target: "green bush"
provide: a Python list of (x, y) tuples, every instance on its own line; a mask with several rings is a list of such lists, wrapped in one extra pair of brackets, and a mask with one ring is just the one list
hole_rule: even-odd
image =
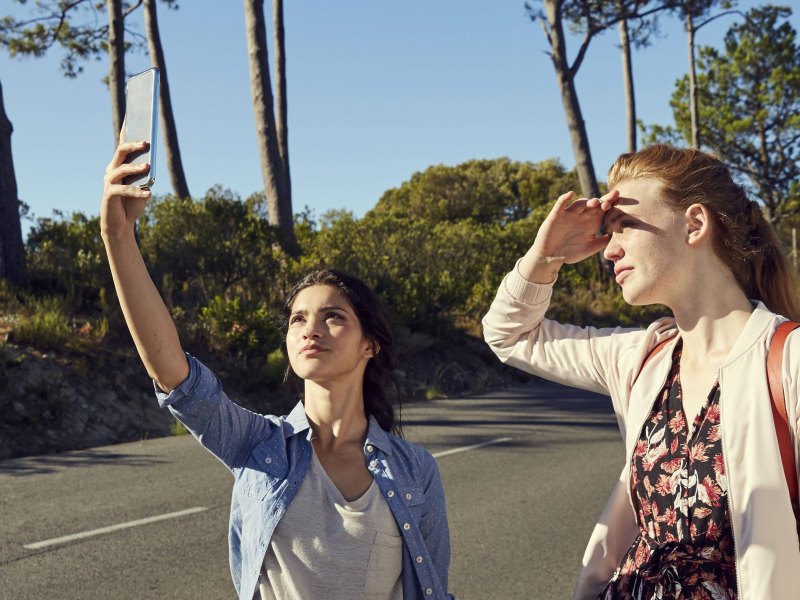
[(63, 302), (51, 296), (40, 300), (33, 301), (28, 307), (28, 313), (21, 316), (12, 333), (13, 339), (16, 343), (25, 344), (44, 350), (58, 350), (68, 345), (73, 334), (68, 315), (63, 306)]

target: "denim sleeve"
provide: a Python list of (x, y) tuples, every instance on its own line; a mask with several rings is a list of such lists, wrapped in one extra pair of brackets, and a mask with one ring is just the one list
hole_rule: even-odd
[(448, 592), (448, 576), (451, 552), (450, 545), (449, 529), (447, 517), (444, 491), (437, 463), (433, 456), (425, 451), (423, 461), (423, 466), (426, 477), (424, 493), (426, 500), (425, 505), (426, 509), (420, 523), (420, 530), (430, 555), (433, 566), (448, 600), (455, 598)]
[(195, 358), (187, 354), (190, 371), (186, 379), (168, 394), (160, 390), (154, 382), (155, 391), (160, 406), (169, 408), (170, 412), (183, 424), (199, 442), (230, 469), (244, 465), (256, 440), (269, 434), (268, 430), (278, 426), (265, 417), (247, 410), (230, 400), (223, 390), (219, 380), (212, 371)]

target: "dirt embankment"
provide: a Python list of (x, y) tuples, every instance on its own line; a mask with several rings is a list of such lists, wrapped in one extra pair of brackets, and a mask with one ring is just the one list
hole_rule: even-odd
[[(0, 459), (54, 453), (170, 435), (175, 422), (169, 412), (159, 408), (154, 395), (152, 383), (134, 351), (104, 353), (99, 356), (63, 356), (56, 353), (46, 353), (5, 343), (0, 348)], [(395, 384), (389, 392), (399, 395), (404, 401), (424, 401), (429, 397), (465, 395), (530, 379), (517, 370), (502, 366), (481, 341), (464, 336), (446, 343), (431, 343), (400, 354), (400, 366), (394, 374)], [(280, 386), (242, 393), (235, 385), (241, 375), (227, 370), (225, 365), (211, 357), (201, 357), (218, 374), (230, 396), (256, 412), (285, 414), (293, 402)]]

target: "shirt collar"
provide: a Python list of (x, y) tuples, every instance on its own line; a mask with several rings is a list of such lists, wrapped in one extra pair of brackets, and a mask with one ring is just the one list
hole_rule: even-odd
[[(309, 437), (311, 428), (302, 402), (298, 402), (284, 421), (290, 426), (284, 428), (284, 437), (287, 438), (293, 435), (300, 434), (307, 430)], [(391, 454), (392, 448), (390, 438), (388, 433), (382, 429), (374, 417), (370, 415), (368, 425), (367, 438), (365, 442), (365, 446), (370, 444), (378, 448), (387, 454)]]
[(308, 429), (310, 434), (310, 427), (304, 407), (301, 401), (298, 402), (284, 421), (290, 425), (290, 427), (284, 427), (284, 437), (287, 438), (293, 435), (302, 433)]
[(387, 454), (392, 454), (392, 447), (389, 434), (381, 428), (374, 416), (370, 416), (366, 441), (365, 446), (370, 444), (378, 448)]

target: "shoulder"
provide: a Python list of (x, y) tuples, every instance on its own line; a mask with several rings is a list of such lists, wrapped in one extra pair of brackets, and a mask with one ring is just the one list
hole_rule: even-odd
[(418, 444), (392, 434), (387, 434), (387, 438), (392, 448), (391, 457), (391, 461), (403, 465), (403, 470), (415, 479), (424, 479), (434, 475), (438, 476), (438, 466), (434, 457), (429, 451)]

